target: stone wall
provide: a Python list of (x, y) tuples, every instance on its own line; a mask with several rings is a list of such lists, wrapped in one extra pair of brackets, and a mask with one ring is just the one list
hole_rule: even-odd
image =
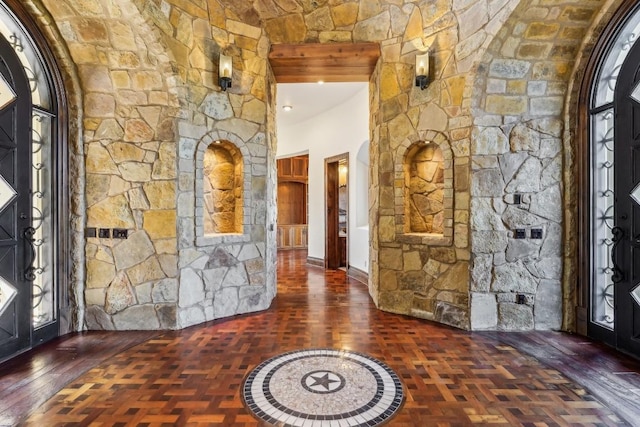
[[(72, 164), (71, 176), (78, 177), (77, 187), (85, 193), (73, 193), (76, 234), (73, 246), (87, 258), (84, 268), (76, 264), (79, 279), (70, 293), (79, 295), (75, 309), (81, 316), (84, 304), (87, 312), (76, 329), (142, 329), (179, 328), (209, 319), (267, 308), (275, 294), (275, 271), (266, 268), (267, 247), (275, 244), (275, 237), (267, 232), (267, 210), (275, 207), (275, 196), (267, 176), (267, 165), (274, 152), (266, 143), (267, 55), (269, 44), (261, 29), (238, 22), (233, 14), (226, 20), (223, 9), (194, 6), (189, 0), (175, 4), (122, 0), (105, 1), (95, 0), (63, 1), (46, 0), (32, 9), (50, 13), (77, 70), (83, 108), (76, 113), (82, 121), (83, 165)], [(197, 147), (219, 137), (236, 143), (246, 159), (243, 181), (244, 201), (241, 232), (210, 241), (196, 241), (197, 212), (204, 205), (194, 197), (203, 176), (195, 177)], [(234, 88), (218, 96), (216, 55), (222, 51), (234, 57)], [(129, 239), (83, 238), (84, 227), (128, 229)], [(221, 274), (222, 281), (211, 278)]]
[[(463, 328), (513, 330), (571, 328), (572, 289), (566, 268), (563, 293), (563, 242), (569, 242), (569, 254), (576, 248), (571, 236), (575, 189), (562, 185), (571, 181), (573, 147), (566, 108), (574, 61), (594, 20), (599, 23), (620, 0), (603, 1), (493, 0), (345, 1), (127, 0), (34, 0), (31, 9), (46, 29), (66, 71), (66, 83), (79, 104), (71, 107), (79, 132), (71, 163), (75, 293), (78, 313), (86, 306), (85, 327), (92, 329), (180, 328), (216, 318), (267, 308), (276, 292), (275, 253), (275, 81), (266, 61), (270, 43), (379, 41), (382, 56), (370, 81), (370, 294), (381, 309), (430, 319)], [(208, 237), (203, 224), (203, 153), (214, 140), (228, 140), (243, 154), (242, 227), (237, 232)], [(436, 143), (443, 151), (443, 233), (407, 233), (405, 153), (412, 145)], [(430, 47), (434, 80), (425, 91), (413, 86), (414, 57)], [(221, 52), (234, 58), (233, 88), (223, 93), (217, 85), (217, 58)], [(84, 227), (129, 229), (128, 240), (83, 238)], [(530, 239), (532, 229), (542, 229), (542, 239)], [(515, 239), (515, 230), (524, 230), (526, 239)], [(518, 293), (524, 296), (523, 304), (516, 304)]]
[[(181, 98), (182, 113), (178, 123), (178, 150), (177, 227), (179, 259), (179, 289), (177, 297), (177, 327), (183, 327), (222, 317), (266, 309), (275, 295), (275, 275), (268, 272), (266, 259), (271, 246), (275, 246), (275, 236), (267, 224), (268, 210), (275, 210), (275, 193), (268, 175), (268, 167), (275, 155), (267, 139), (266, 126), (268, 93), (267, 78), (269, 42), (261, 28), (239, 20), (234, 12), (218, 2), (198, 3), (183, 1), (154, 3), (138, 1), (139, 8), (163, 33), (163, 39), (174, 55), (176, 67), (185, 84)], [(241, 232), (208, 235), (204, 232), (203, 163), (205, 149), (216, 140), (229, 141), (240, 151), (244, 163), (242, 183), (243, 199)], [(217, 80), (217, 58), (220, 53), (233, 57), (233, 86), (225, 92), (220, 90)]]
[[(563, 229), (576, 227), (563, 219), (563, 139), (565, 132), (563, 109), (574, 60), (588, 29), (601, 6), (601, 2), (539, 2), (524, 2), (517, 9), (487, 50), (476, 78), (472, 105), (474, 112), (471, 219), (473, 256), (471, 290), (471, 328), (479, 329), (525, 330), (530, 329), (558, 329), (563, 327), (572, 328), (574, 297), (568, 287), (563, 294)], [(532, 238), (532, 230), (542, 230), (541, 239)], [(516, 230), (524, 230), (525, 239), (516, 239)], [(570, 206), (576, 199), (565, 199)], [(525, 299), (518, 304), (517, 295)]]

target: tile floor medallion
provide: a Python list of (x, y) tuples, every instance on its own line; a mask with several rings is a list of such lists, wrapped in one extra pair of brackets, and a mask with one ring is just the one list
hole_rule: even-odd
[(310, 349), (290, 352), (268, 359), (250, 372), (243, 385), (243, 397), (245, 405), (256, 417), (273, 425), (311, 427), (376, 426), (386, 422), (398, 412), (404, 400), (403, 387), (398, 376), (385, 364), (364, 354), (344, 350), (326, 349)]

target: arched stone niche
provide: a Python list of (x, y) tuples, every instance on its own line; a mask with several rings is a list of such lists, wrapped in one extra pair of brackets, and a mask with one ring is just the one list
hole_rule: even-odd
[(237, 147), (227, 140), (215, 140), (204, 150), (203, 163), (203, 193), (204, 209), (202, 210), (203, 218), (204, 236), (228, 233), (242, 233), (243, 223), (243, 158)]
[(396, 222), (396, 233), (400, 241), (446, 246), (452, 244), (453, 236), (453, 203), (454, 199), (453, 180), (453, 159), (449, 143), (445, 136), (438, 132), (426, 131), (420, 133), (415, 141), (407, 141), (399, 147), (396, 156), (395, 172), (396, 212), (403, 214)]
[(235, 133), (216, 131), (208, 134), (200, 140), (196, 147), (195, 160), (195, 210), (194, 214), (196, 241), (197, 247), (216, 245), (222, 243), (240, 243), (249, 241), (250, 217), (252, 199), (250, 190), (251, 174), (251, 164), (254, 160), (245, 143)]
[(413, 145), (406, 154), (404, 167), (405, 175), (405, 214), (408, 219), (405, 223), (405, 232), (416, 233), (443, 234), (444, 230), (444, 171), (442, 151), (436, 143), (419, 143)]

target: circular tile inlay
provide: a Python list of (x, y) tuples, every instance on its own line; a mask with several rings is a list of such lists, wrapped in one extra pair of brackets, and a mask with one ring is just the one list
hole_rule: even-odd
[(315, 349), (289, 352), (269, 359), (257, 366), (247, 377), (243, 386), (243, 398), (247, 407), (260, 419), (271, 424), (307, 427), (356, 426), (375, 426), (389, 420), (401, 408), (404, 398), (402, 385), (397, 375), (385, 364), (369, 356), (351, 351), (327, 349)]

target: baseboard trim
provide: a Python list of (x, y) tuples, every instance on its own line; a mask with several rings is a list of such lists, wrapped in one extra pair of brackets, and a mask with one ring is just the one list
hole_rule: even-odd
[(307, 260), (307, 264), (323, 268), (325, 267), (325, 260), (320, 258), (310, 257), (308, 255)]
[(349, 266), (347, 273), (348, 276), (366, 285), (368, 285), (368, 273), (357, 268), (352, 266)]

